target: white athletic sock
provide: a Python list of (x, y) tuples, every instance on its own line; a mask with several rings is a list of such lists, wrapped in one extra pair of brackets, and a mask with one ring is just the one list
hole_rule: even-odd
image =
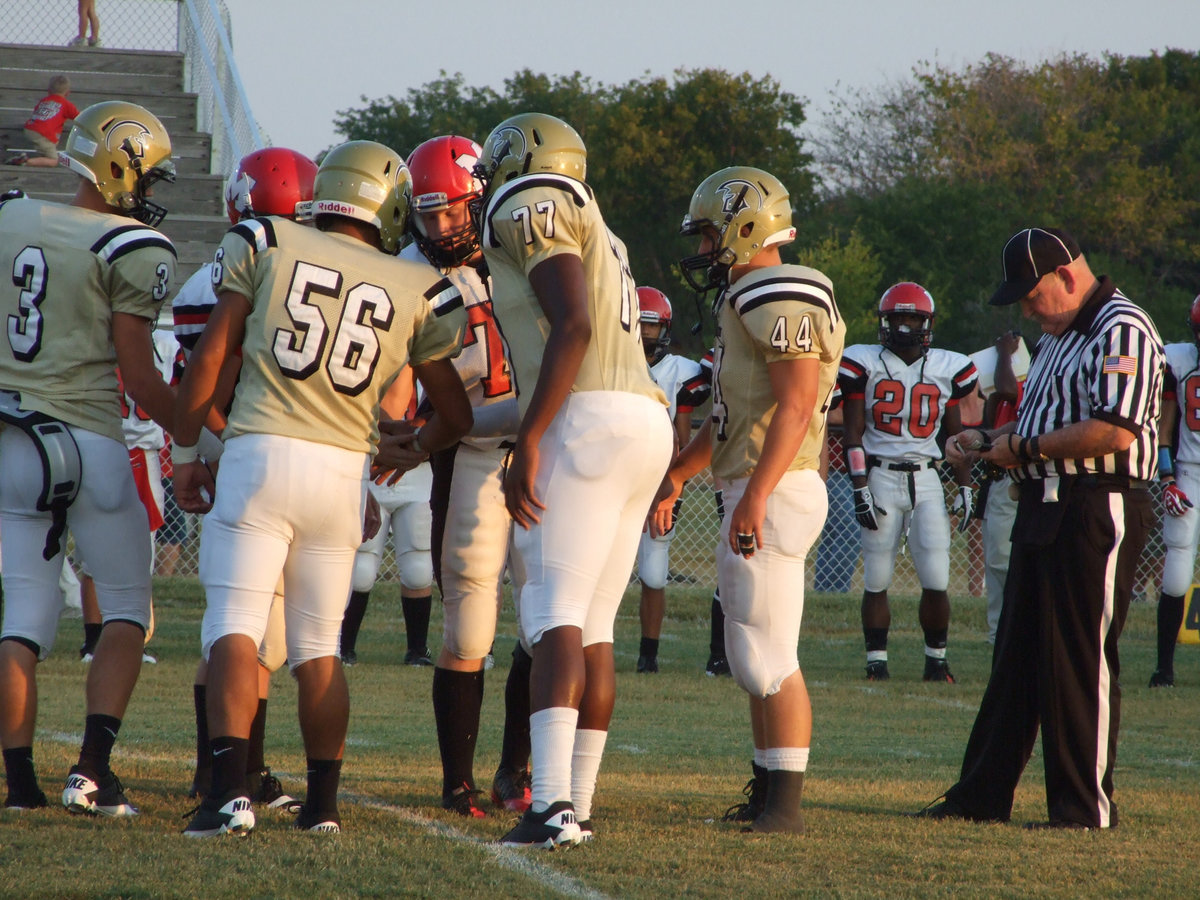
[(764, 766), (770, 771), (778, 771), (805, 772), (807, 767), (809, 752), (809, 747), (783, 747), (779, 748), (769, 748), (764, 751)]
[(754, 763), (763, 768), (767, 768), (766, 755), (768, 751), (765, 749), (760, 749), (756, 747), (754, 750)]
[(888, 658), (886, 649), (881, 651), (867, 651), (867, 661), (868, 663), (880, 661), (887, 662)]
[(531, 791), (532, 811), (542, 813), (552, 804), (558, 801), (571, 799), (571, 776), (572, 754), (579, 711), (571, 708), (554, 707), (531, 713), (530, 726), (532, 781)]
[(593, 798), (602, 757), (607, 737), (607, 731), (587, 729), (578, 729), (575, 733), (574, 747), (572, 757), (571, 788), (571, 796), (577, 819), (582, 822), (590, 818)]
[(945, 647), (939, 648), (933, 648), (927, 645), (925, 647), (925, 655), (930, 658), (944, 660), (947, 654)]

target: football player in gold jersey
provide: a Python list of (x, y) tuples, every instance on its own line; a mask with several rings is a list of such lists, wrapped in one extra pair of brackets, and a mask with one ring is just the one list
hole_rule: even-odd
[(703, 181), (695, 191), (683, 223), (683, 234), (699, 236), (699, 252), (680, 263), (697, 291), (719, 290), (713, 309), (717, 318), (712, 417), (673, 463), (663, 485), (652, 531), (664, 532), (684, 481), (711, 464), (715, 483), (723, 489), (725, 514), (717, 550), (718, 582), (725, 615), (726, 648), (732, 676), (749, 695), (755, 755), (749, 802), (730, 809), (726, 820), (750, 822), (745, 830), (764, 832), (803, 832), (800, 802), (811, 737), (811, 705), (796, 653), (803, 608), (805, 555), (822, 530), (827, 511), (827, 495), (818, 470), (828, 404), (834, 387), (846, 331), (828, 278), (816, 269), (782, 264), (778, 247), (794, 239), (788, 191), (778, 179), (761, 169), (739, 166), (720, 170)]
[(119, 363), (127, 393), (160, 424), (170, 425), (173, 395), (156, 370), (151, 330), (174, 274), (176, 254), (171, 242), (154, 228), (166, 211), (148, 198), (155, 181), (174, 179), (170, 140), (160, 121), (144, 108), (127, 102), (104, 102), (78, 114), (61, 161), (81, 178), (68, 206), (15, 196), (0, 203), (0, 319), (8, 323), (0, 348), (0, 519), (3, 523), (3, 570), (7, 593), (0, 643), (0, 735), (8, 784), (6, 807), (28, 808), (47, 805), (34, 773), (32, 746), (37, 703), (35, 665), (52, 650), (62, 599), (58, 588), (67, 526), (94, 579), (104, 624), (87, 677), (87, 715), (81, 754), (61, 797), (69, 812), (111, 816), (136, 815), (109, 763), (110, 753), (140, 670), (144, 635), (150, 621), (150, 547), (148, 518), (138, 496), (123, 439), (116, 367)]
[[(496, 320), (510, 347), (521, 419), (505, 483), (506, 504), (515, 521), (513, 542), (516, 562), (525, 575), (518, 611), (522, 634), (531, 648), (531, 700), (532, 804), (517, 827), (501, 840), (506, 845), (550, 847), (591, 837), (590, 806), (614, 702), (613, 623), (635, 556), (644, 516), (672, 453), (672, 432), (665, 395), (651, 378), (642, 350), (637, 296), (623, 244), (606, 226), (591, 189), (585, 183), (586, 149), (572, 127), (549, 115), (526, 112), (500, 123), (486, 140), (478, 170), (485, 185), (480, 234), (492, 281)], [(589, 510), (588, 535), (580, 540), (578, 512)]]
[(228, 231), (215, 256), (213, 281), (218, 301), (181, 384), (173, 455), (177, 496), (182, 508), (202, 512), (210, 507), (200, 492), (215, 487), (194, 446), (223, 362), (241, 347), (244, 364), (225, 432), (226, 446), (201, 542), (201, 571), (208, 602), (202, 627), (202, 649), (209, 662), (208, 721), (213, 760), (212, 789), (183, 833), (197, 837), (249, 832), (255, 821), (244, 786), (246, 745), (257, 702), (256, 657), (279, 576), (284, 578), (287, 660), (299, 686), (299, 715), (308, 763), (308, 793), (295, 825), (304, 831), (340, 831), (336, 797), (349, 711), (348, 691), (339, 655), (338, 639), (356, 551), (362, 540), (367, 473), (380, 438), (376, 420), (382, 395), (404, 366), (411, 363), (438, 413), (416, 436), (417, 447), (436, 450), (458, 439), (471, 425), (470, 406), (450, 359), (459, 350), (457, 335), (433, 314), (432, 297), (457, 290), (430, 268), (392, 258), (408, 219), (410, 174), (397, 153), (372, 141), (352, 141), (331, 150), (319, 168), (312, 193), (316, 230), (280, 217), (246, 220)]

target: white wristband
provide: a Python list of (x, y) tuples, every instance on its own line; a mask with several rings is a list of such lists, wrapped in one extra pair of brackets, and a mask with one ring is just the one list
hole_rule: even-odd
[(419, 444), (419, 433), (415, 433), (410, 444), (411, 449), (418, 453), (427, 456), (430, 454)]
[(220, 437), (204, 426), (201, 431), (197, 444), (199, 455), (208, 462), (213, 463), (219, 460), (223, 452), (224, 444)]
[(197, 461), (200, 456), (197, 445), (183, 446), (173, 442), (171, 453), (171, 458), (173, 466), (179, 466), (188, 464)]

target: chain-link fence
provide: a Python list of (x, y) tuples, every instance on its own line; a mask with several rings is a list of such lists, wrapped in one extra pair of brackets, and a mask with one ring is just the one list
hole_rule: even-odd
[[(233, 61), (229, 14), (221, 0), (106, 0), (98, 4), (100, 46), (107, 49), (168, 51), (184, 53), (184, 91), (197, 94), (197, 128), (213, 137), (210, 173), (226, 175), (243, 155), (264, 144)], [(75, 5), (67, 0), (5, 0), (0, 23), (0, 43), (64, 46), (76, 37), (78, 20)]]
[[(860, 527), (854, 517), (852, 491), (849, 479), (841, 469), (839, 436), (834, 432), (831, 436), (831, 464), (826, 486), (829, 494), (829, 515), (820, 541), (811, 551), (806, 574), (808, 589), (826, 592), (860, 594), (863, 588), (860, 546)], [(670, 577), (674, 583), (716, 585), (714, 550), (719, 532), (712, 481), (707, 472), (688, 483), (670, 552)], [(964, 534), (952, 529), (949, 591), (952, 597), (985, 597), (983, 545), (980, 520), (974, 519)], [(1165, 551), (1160, 528), (1151, 533), (1135, 580), (1135, 599), (1157, 600)], [(167, 550), (167, 558), (179, 558), (175, 574), (194, 575), (201, 519), (188, 515), (184, 542), (178, 550)], [(898, 594), (918, 594), (920, 587), (910, 554), (902, 544), (896, 566), (891, 591)], [(379, 579), (387, 581), (398, 580), (390, 537)], [(947, 466), (941, 470), (948, 507), (957, 491)], [(1153, 490), (1157, 517), (1162, 515), (1161, 492)], [(581, 530), (586, 527), (587, 511), (580, 511)], [(168, 532), (160, 533), (160, 545)], [(1002, 481), (996, 489), (1005, 489)], [(164, 555), (160, 549), (160, 567)]]

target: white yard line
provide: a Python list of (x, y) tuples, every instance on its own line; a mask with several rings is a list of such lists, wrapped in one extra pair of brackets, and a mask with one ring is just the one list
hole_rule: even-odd
[[(474, 846), (489, 854), (499, 866), (531, 879), (543, 887), (563, 896), (581, 898), (588, 900), (608, 900), (607, 896), (575, 879), (539, 862), (537, 856), (548, 851), (511, 849), (496, 843), (482, 841), (452, 826), (427, 817), (408, 808), (392, 805), (361, 795), (342, 793), (341, 797), (359, 806), (385, 811), (428, 832), (455, 842)], [(572, 852), (589, 852), (587, 847)]]

